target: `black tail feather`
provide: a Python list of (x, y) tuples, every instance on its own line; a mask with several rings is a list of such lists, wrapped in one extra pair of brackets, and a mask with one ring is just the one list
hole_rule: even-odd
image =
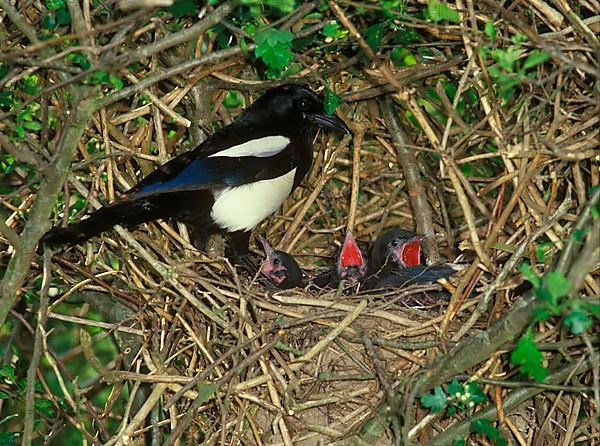
[(160, 218), (170, 217), (169, 212), (171, 206), (161, 207), (159, 197), (147, 197), (140, 199), (130, 199), (120, 200), (98, 210), (85, 219), (69, 225), (65, 228), (54, 228), (44, 235), (41, 241), (42, 246), (54, 247), (79, 244), (105, 231), (109, 230), (116, 225), (121, 225), (129, 227)]

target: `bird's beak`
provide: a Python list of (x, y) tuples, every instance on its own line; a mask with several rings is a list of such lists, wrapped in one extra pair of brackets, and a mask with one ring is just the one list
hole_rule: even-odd
[(366, 264), (362, 252), (358, 246), (356, 241), (349, 230), (346, 235), (344, 243), (342, 247), (341, 253), (339, 258), (338, 265), (341, 269), (349, 267), (361, 267)]
[(318, 126), (329, 129), (341, 132), (347, 134), (351, 134), (351, 132), (347, 125), (338, 117), (336, 115), (314, 114), (307, 114), (306, 116), (309, 121)]
[(268, 260), (273, 257), (274, 253), (273, 249), (267, 241), (262, 235), (259, 235), (259, 240), (261, 243), (263, 247), (263, 249)]
[(416, 237), (406, 241), (395, 250), (394, 255), (396, 259), (402, 266), (407, 267), (417, 266), (421, 265), (421, 253), (424, 237)]

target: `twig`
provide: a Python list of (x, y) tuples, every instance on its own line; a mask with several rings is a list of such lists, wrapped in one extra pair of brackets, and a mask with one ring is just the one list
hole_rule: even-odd
[(49, 301), (48, 291), (50, 286), (51, 274), (51, 251), (45, 250), (43, 258), (43, 276), (42, 285), (40, 293), (40, 305), (38, 313), (38, 324), (37, 322), (34, 338), (34, 345), (30, 363), (27, 372), (27, 381), (25, 397), (25, 410), (24, 429), (22, 443), (23, 446), (28, 446), (32, 443), (36, 409), (35, 408), (35, 386), (37, 370), (42, 353), (43, 345), (43, 335), (47, 319), (47, 313)]
[(367, 128), (362, 122), (355, 122), (353, 126), (353, 133), (354, 137), (353, 142), (352, 173), (352, 179), (350, 205), (348, 213), (347, 231), (353, 232), (354, 230), (355, 220), (358, 203), (360, 184), (360, 174), (361, 170), (360, 157), (360, 152), (362, 145), (364, 135)]
[(397, 120), (394, 108), (394, 102), (388, 95), (384, 100), (382, 104), (383, 113), (388, 131), (394, 143), (398, 160), (401, 166), (406, 182), (411, 205), (417, 225), (417, 233), (425, 235), (428, 239), (428, 260), (436, 264), (439, 260), (439, 254), (435, 240), (435, 234), (431, 209), (429, 205), (424, 187), (421, 180), (418, 162), (414, 153), (407, 146), (412, 145), (409, 136), (400, 126)]
[(525, 253), (531, 246), (531, 244), (559, 221), (568, 211), (571, 207), (572, 203), (571, 195), (569, 191), (566, 197), (552, 217), (546, 221), (529, 237), (521, 244), (516, 251), (506, 263), (492, 284), (486, 287), (485, 291), (481, 297), (476, 308), (470, 316), (468, 321), (464, 322), (458, 332), (454, 335), (453, 340), (457, 341), (469, 331), (481, 316), (487, 311), (491, 297), (498, 288), (503, 284), (506, 279), (514, 270), (517, 264)]

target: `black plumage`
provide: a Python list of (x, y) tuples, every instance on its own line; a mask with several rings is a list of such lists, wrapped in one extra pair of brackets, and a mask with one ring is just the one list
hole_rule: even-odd
[(201, 250), (210, 235), (221, 232), (227, 234), (230, 240), (229, 255), (238, 256), (247, 254), (250, 232), (255, 226), (278, 209), (309, 171), (313, 156), (313, 141), (319, 127), (350, 133), (349, 129), (338, 117), (326, 115), (321, 98), (307, 88), (299, 85), (284, 85), (269, 90), (249, 107), (238, 120), (218, 131), (197, 147), (171, 160), (151, 173), (117, 200), (93, 213), (86, 219), (63, 228), (54, 228), (43, 237), (42, 244), (50, 246), (78, 244), (119, 224), (130, 227), (158, 219), (172, 219), (188, 224), (194, 244)]
[(424, 238), (408, 231), (397, 229), (389, 232), (380, 237), (372, 246), (370, 260), (360, 247), (350, 232), (347, 233), (343, 244), (336, 258), (335, 267), (328, 270), (317, 277), (314, 282), (319, 287), (331, 286), (338, 287), (340, 281), (344, 280), (346, 286), (351, 290), (359, 288), (366, 291), (394, 288), (398, 289), (415, 284), (426, 284), (435, 282), (440, 279), (447, 278), (458, 271), (460, 267), (450, 264), (426, 265), (422, 250)]

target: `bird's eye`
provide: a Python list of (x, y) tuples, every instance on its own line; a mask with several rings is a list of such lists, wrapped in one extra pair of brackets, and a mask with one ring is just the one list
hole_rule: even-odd
[(306, 99), (302, 98), (297, 101), (297, 105), (299, 109), (303, 111), (307, 111), (309, 107), (309, 101)]
[(392, 240), (390, 244), (391, 244), (391, 246), (395, 248), (398, 247), (399, 244), (397, 240)]
[(275, 265), (279, 265), (281, 263), (280, 259), (276, 258), (274, 259), (273, 260), (273, 264)]

